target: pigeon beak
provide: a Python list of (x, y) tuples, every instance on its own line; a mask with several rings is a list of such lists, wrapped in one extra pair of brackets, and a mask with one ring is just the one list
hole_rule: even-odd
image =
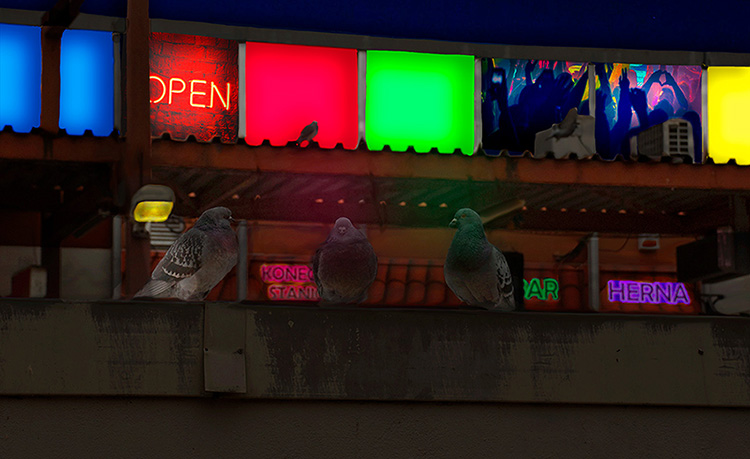
[(236, 220), (232, 217), (231, 216), (227, 219), (231, 222), (229, 223), (232, 224), (236, 223)]
[(455, 218), (453, 218), (449, 224), (448, 226), (452, 228), (457, 228), (458, 224), (458, 220)]
[(341, 226), (337, 228), (338, 231), (342, 236), (345, 232), (346, 234), (346, 227), (342, 226)]

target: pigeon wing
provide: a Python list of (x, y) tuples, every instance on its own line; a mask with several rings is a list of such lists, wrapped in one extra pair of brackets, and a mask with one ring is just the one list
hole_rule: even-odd
[(169, 280), (178, 282), (195, 274), (201, 266), (201, 262), (206, 235), (201, 231), (191, 229), (178, 239), (169, 249), (152, 273), (152, 279)]
[(512, 276), (506, 259), (502, 253), (496, 248), (494, 247), (494, 266), (497, 278), (497, 288), (499, 296), (499, 301), (496, 307), (502, 310), (511, 310), (515, 309), (515, 302), (514, 297)]

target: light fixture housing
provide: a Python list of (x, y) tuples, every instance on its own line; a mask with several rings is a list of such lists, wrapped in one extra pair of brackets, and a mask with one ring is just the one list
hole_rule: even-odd
[(136, 192), (131, 201), (131, 214), (136, 222), (142, 223), (149, 222), (163, 222), (167, 220), (174, 206), (175, 195), (172, 189), (163, 185), (148, 184), (143, 186)]

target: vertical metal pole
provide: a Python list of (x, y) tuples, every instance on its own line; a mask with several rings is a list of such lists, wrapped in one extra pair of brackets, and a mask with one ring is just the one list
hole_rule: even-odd
[(111, 275), (112, 283), (112, 299), (116, 300), (121, 298), (121, 294), (122, 274), (121, 269), (122, 239), (122, 217), (118, 215), (113, 216), (112, 243), (112, 271)]
[(599, 287), (600, 279), (599, 252), (599, 241), (598, 232), (593, 232), (588, 240), (588, 252), (589, 284), (589, 308), (593, 311), (599, 311), (600, 307)]
[(247, 297), (247, 286), (248, 274), (247, 270), (248, 252), (247, 220), (243, 220), (239, 222), (238, 233), (238, 239), (239, 243), (237, 268), (236, 272), (237, 280), (237, 301), (244, 301)]
[(358, 129), (359, 131), (358, 144), (363, 141), (366, 141), (365, 134), (366, 97), (366, 51), (360, 50), (358, 53), (358, 108), (359, 120)]
[(596, 111), (596, 76), (594, 64), (590, 62), (588, 65), (588, 76), (589, 96), (589, 100), (588, 104), (589, 108), (589, 115), (593, 117)]
[[(126, 74), (125, 127), (125, 152), (120, 164), (121, 181), (126, 185), (128, 206), (130, 199), (140, 186), (150, 181), (151, 171), (151, 146), (149, 84), (149, 45), (150, 33), (149, 0), (127, 0), (127, 27), (125, 35), (126, 57), (125, 70)], [(124, 295), (131, 296), (147, 282), (150, 274), (150, 242), (148, 238), (139, 238), (133, 236), (133, 223), (129, 217), (126, 235), (126, 264), (124, 282)]]
[(474, 83), (474, 141), (473, 152), (477, 152), (481, 144), (483, 128), (482, 111), (482, 58), (475, 58)]
[(709, 155), (708, 144), (708, 76), (707, 68), (702, 68), (701, 73), (701, 119), (702, 141), (702, 145), (695, 145), (694, 149), (702, 148), (701, 162), (705, 162)]
[(246, 138), (246, 77), (245, 65), (246, 47), (245, 43), (239, 43), (238, 52), (239, 84), (239, 95), (238, 99), (239, 115), (239, 127), (238, 138)]

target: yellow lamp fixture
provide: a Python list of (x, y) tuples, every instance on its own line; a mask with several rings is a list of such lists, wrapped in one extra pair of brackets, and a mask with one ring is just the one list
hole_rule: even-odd
[(148, 184), (140, 188), (133, 197), (131, 203), (131, 213), (136, 222), (142, 223), (149, 222), (163, 222), (167, 220), (172, 211), (174, 205), (175, 195), (172, 189), (163, 185)]

